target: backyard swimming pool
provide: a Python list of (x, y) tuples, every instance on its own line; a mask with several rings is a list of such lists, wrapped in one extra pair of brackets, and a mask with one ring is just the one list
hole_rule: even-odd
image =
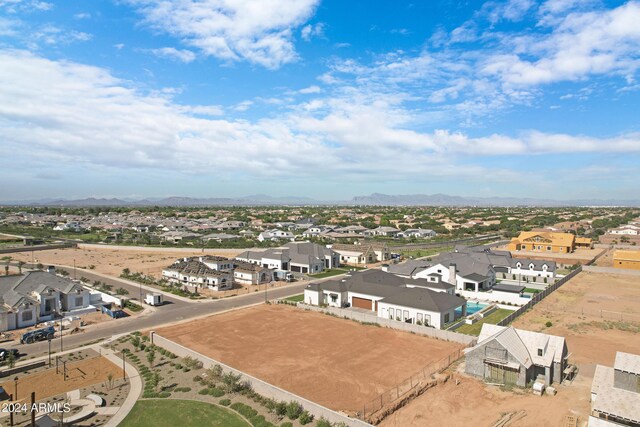
[[(481, 310), (486, 307), (487, 307), (487, 304), (472, 301), (468, 301), (467, 304), (467, 315), (470, 315), (475, 313)], [(460, 316), (461, 314), (461, 309), (456, 309), (456, 317)]]

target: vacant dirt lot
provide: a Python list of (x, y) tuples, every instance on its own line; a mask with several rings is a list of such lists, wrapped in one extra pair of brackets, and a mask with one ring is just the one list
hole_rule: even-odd
[[(161, 248), (120, 247), (116, 248), (102, 247), (94, 245), (84, 248), (74, 248), (42, 251), (34, 252), (35, 263), (41, 263), (46, 266), (51, 264), (73, 266), (75, 260), (76, 266), (80, 268), (89, 268), (93, 265), (96, 272), (115, 276), (119, 276), (124, 268), (128, 268), (133, 272), (139, 272), (160, 278), (162, 269), (174, 262), (177, 258), (203, 255), (202, 250), (165, 250)], [(242, 249), (205, 249), (204, 255), (217, 255), (229, 257), (235, 256), (243, 251)], [(9, 254), (15, 260), (22, 260), (26, 262), (31, 262), (32, 256), (30, 252)]]
[(433, 339), (380, 327), (361, 325), (352, 321), (282, 305), (263, 305), (156, 330), (158, 334), (275, 385), (335, 410), (360, 410), (362, 405), (416, 372), (459, 348), (458, 344)]
[[(572, 385), (565, 387), (560, 385), (557, 396), (538, 396), (520, 391), (508, 392), (494, 386), (488, 386), (477, 380), (464, 375), (459, 375), (447, 382), (429, 390), (384, 420), (380, 425), (385, 427), (424, 426), (494, 426), (498, 421), (510, 418), (503, 426), (518, 427), (562, 426), (565, 415), (574, 414), (587, 414), (590, 408), (589, 393), (591, 382), (585, 377), (576, 379)], [(457, 386), (455, 378), (459, 381)]]
[[(640, 276), (620, 275), (582, 272), (538, 304), (530, 311), (516, 320), (513, 325), (519, 328), (545, 332), (566, 337), (572, 361), (579, 364), (605, 364), (612, 365), (617, 350), (640, 354)], [(553, 326), (546, 328), (545, 323), (551, 321)]]
[[(103, 357), (94, 357), (96, 358), (86, 359), (72, 363), (67, 363), (67, 369), (68, 375), (65, 382), (60, 365), (60, 373), (56, 374), (55, 364), (48, 370), (24, 376), (19, 376), (18, 385), (18, 398), (23, 399), (30, 396), (31, 392), (36, 392), (36, 401), (49, 397), (58, 395), (70, 391), (82, 388), (105, 381), (106, 381), (109, 373), (111, 373), (115, 379), (122, 375), (122, 370), (107, 359)], [(15, 393), (15, 387), (13, 378), (0, 384), (8, 393)]]

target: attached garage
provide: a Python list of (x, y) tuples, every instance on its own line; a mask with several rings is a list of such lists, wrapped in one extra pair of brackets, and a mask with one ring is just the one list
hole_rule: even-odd
[(372, 310), (373, 305), (373, 301), (370, 299), (361, 298), (357, 297), (352, 297), (352, 306), (369, 310)]

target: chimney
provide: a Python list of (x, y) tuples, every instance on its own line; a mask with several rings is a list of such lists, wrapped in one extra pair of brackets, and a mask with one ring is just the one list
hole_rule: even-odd
[(456, 274), (457, 272), (455, 263), (450, 263), (449, 268), (449, 283), (456, 284)]

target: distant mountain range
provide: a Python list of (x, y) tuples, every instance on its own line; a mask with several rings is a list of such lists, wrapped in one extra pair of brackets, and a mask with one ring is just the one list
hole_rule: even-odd
[(73, 200), (61, 199), (49, 199), (0, 202), (0, 205), (11, 206), (48, 206), (71, 207), (89, 207), (112, 206), (133, 207), (156, 206), (195, 207), (218, 206), (280, 206), (291, 205), (295, 206), (328, 205), (361, 206), (441, 206), (460, 207), (464, 206), (499, 207), (531, 206), (540, 207), (587, 206), (640, 206), (640, 200), (601, 200), (597, 199), (567, 200), (562, 201), (549, 199), (519, 198), (509, 197), (493, 197), (487, 198), (454, 196), (443, 194), (426, 195), (422, 194), (406, 195), (389, 195), (376, 193), (366, 196), (357, 196), (349, 200), (324, 201), (316, 200), (306, 197), (276, 197), (260, 194), (234, 198), (197, 198), (185, 197), (149, 198), (138, 200), (127, 200), (115, 198), (89, 198)]

